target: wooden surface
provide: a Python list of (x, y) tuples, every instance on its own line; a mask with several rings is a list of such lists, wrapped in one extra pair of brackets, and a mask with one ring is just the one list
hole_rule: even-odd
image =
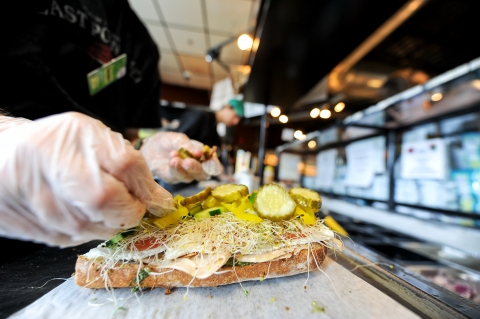
[[(93, 290), (76, 286), (71, 278), (32, 304), (9, 317), (13, 319), (24, 318), (60, 318), (64, 319), (87, 318), (126, 318), (130, 319), (161, 318), (343, 318), (381, 318), (400, 319), (419, 318), (418, 316), (386, 295), (354, 275), (328, 257), (322, 265), (324, 273), (317, 270), (312, 272), (304, 289), (307, 273), (290, 277), (243, 283), (243, 287), (249, 292), (247, 297), (239, 284), (233, 284), (216, 288), (190, 288), (184, 301), (186, 288), (177, 288), (169, 295), (165, 295), (163, 289), (148, 290), (141, 293), (132, 294), (129, 289), (116, 289), (109, 292), (105, 290)], [(311, 306), (314, 301), (318, 307)]]

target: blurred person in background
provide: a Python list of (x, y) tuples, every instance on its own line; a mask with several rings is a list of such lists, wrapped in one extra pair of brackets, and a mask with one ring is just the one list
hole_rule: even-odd
[[(244, 115), (244, 102), (238, 99), (232, 99), (220, 109), (216, 111), (201, 107), (194, 107), (178, 108), (172, 107), (164, 108), (162, 114), (164, 120), (169, 130), (186, 134), (189, 138), (194, 138), (202, 143), (211, 147), (217, 146), (217, 156), (221, 158), (225, 168), (229, 163), (223, 157), (227, 155), (224, 150), (227, 146), (225, 142), (220, 136), (218, 132), (218, 126), (223, 125), (225, 129), (233, 127), (239, 124)], [(196, 181), (185, 183), (173, 184), (166, 181), (159, 182), (163, 187), (171, 192), (177, 192), (183, 188), (196, 185)], [(215, 179), (221, 179), (223, 176), (219, 176)]]

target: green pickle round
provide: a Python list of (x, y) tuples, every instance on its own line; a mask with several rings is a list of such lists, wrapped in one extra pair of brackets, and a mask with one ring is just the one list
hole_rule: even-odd
[(292, 199), (303, 209), (309, 211), (315, 212), (319, 211), (322, 205), (322, 201), (320, 195), (316, 192), (312, 190), (305, 188), (298, 187), (290, 188), (289, 193)]
[(212, 190), (210, 187), (208, 187), (206, 188), (200, 192), (192, 196), (184, 198), (181, 202), (182, 205), (184, 206), (188, 206), (201, 203), (202, 202), (207, 199), (210, 195)]
[(263, 186), (259, 189), (255, 199), (254, 206), (255, 210), (261, 218), (268, 219), (275, 221), (287, 220), (293, 217), (296, 207), (296, 203), (282, 186), (274, 183), (270, 183)]
[(233, 202), (249, 194), (248, 186), (241, 184), (224, 184), (216, 187), (211, 193), (214, 198), (220, 202)]

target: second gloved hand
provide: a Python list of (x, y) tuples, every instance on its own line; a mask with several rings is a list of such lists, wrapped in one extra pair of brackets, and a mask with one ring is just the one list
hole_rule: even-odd
[(223, 171), (223, 167), (214, 152), (212, 158), (202, 163), (193, 158), (181, 159), (178, 154), (179, 148), (185, 148), (195, 157), (199, 158), (203, 153), (204, 149), (204, 145), (198, 141), (190, 139), (186, 134), (174, 132), (159, 132), (145, 140), (141, 148), (141, 151), (145, 158), (149, 167), (155, 178), (161, 179), (165, 182), (173, 184), (182, 182), (188, 183), (194, 180), (200, 181), (209, 179), (211, 175), (218, 175)]

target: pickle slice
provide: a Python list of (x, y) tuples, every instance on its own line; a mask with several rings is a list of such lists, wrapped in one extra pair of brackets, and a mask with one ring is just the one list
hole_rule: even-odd
[(215, 153), (217, 149), (216, 145), (211, 148), (211, 147), (207, 145), (204, 145), (203, 152), (200, 158), (197, 158), (192, 155), (188, 150), (184, 148), (180, 148), (178, 151), (179, 156), (181, 159), (192, 158), (200, 162), (203, 162), (211, 158), (214, 152)]
[(322, 205), (322, 201), (320, 195), (316, 192), (310, 189), (298, 187), (294, 187), (289, 190), (289, 193), (293, 200), (301, 207), (308, 211), (316, 212), (320, 209)]
[(195, 204), (200, 203), (207, 199), (210, 195), (212, 191), (213, 190), (209, 187), (206, 188), (200, 192), (192, 196), (184, 198), (181, 202), (181, 205), (184, 206), (190, 206)]
[(216, 187), (212, 192), (212, 196), (216, 199), (221, 202), (232, 202), (237, 200), (247, 195), (249, 191), (247, 186), (240, 184), (224, 184)]
[(211, 149), (208, 145), (204, 145), (204, 154), (210, 154), (211, 150)]
[(263, 186), (259, 189), (255, 199), (254, 206), (255, 210), (261, 218), (268, 219), (275, 221), (285, 220), (291, 218), (294, 214), (296, 207), (296, 203), (289, 195), (287, 191), (281, 186), (275, 183), (271, 183)]
[(195, 158), (188, 150), (184, 148), (180, 148), (178, 151), (179, 157), (182, 159), (190, 158), (194, 158), (195, 160)]

